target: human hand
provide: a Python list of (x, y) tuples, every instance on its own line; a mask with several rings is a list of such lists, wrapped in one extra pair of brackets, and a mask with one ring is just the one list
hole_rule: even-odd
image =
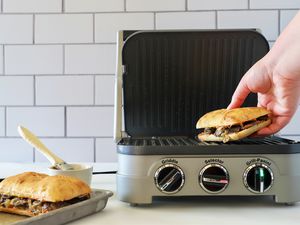
[(244, 75), (232, 97), (232, 100), (228, 107), (229, 109), (233, 108), (240, 107), (250, 92), (257, 93), (258, 95), (258, 102), (257, 106), (266, 108), (272, 112), (272, 122), (269, 126), (264, 128), (257, 132), (257, 135), (261, 135), (263, 136), (273, 134), (277, 132), (285, 126), (289, 122), (296, 111), (299, 104), (300, 92), (300, 20), (300, 11), (289, 24), (279, 37), (268, 54), (260, 60)]
[(273, 134), (277, 132), (285, 126), (290, 120), (294, 114), (299, 104), (300, 88), (300, 65), (298, 62), (295, 69), (299, 69), (298, 74), (293, 80), (291, 76), (284, 76), (285, 73), (292, 74), (296, 71), (291, 71), (292, 66), (284, 63), (281, 67), (271, 68), (266, 62), (267, 58), (264, 58), (258, 62), (244, 75), (232, 97), (232, 100), (228, 108), (233, 108), (240, 107), (250, 92), (258, 93), (258, 102), (257, 106), (266, 108), (272, 112), (272, 122), (269, 126), (264, 128), (257, 132), (257, 135), (261, 135), (263, 136)]

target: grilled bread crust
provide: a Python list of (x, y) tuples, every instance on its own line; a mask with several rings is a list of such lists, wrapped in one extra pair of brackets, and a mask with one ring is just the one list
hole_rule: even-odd
[(3, 180), (0, 184), (0, 194), (1, 194), (23, 198), (28, 198), (37, 200), (41, 201), (54, 202), (64, 201), (72, 199), (79, 196), (90, 194), (91, 190), (89, 186), (82, 181), (78, 179), (73, 177), (57, 175), (55, 176), (49, 176), (45, 174), (38, 173), (32, 172), (27, 172), (9, 177)]
[(31, 216), (34, 216), (34, 213), (28, 210), (26, 210), (15, 208), (5, 208), (0, 206), (0, 211), (10, 213), (21, 215), (33, 217)]
[(243, 107), (245, 108), (225, 109), (221, 109), (217, 110), (207, 113), (200, 118), (197, 123), (196, 126), (197, 129), (201, 128), (216, 127), (230, 126), (238, 124), (242, 124), (244, 122), (254, 120), (259, 117), (272, 114), (271, 113), (271, 112), (264, 108), (258, 107)]
[(211, 141), (222, 142), (227, 143), (225, 142), (239, 140), (248, 136), (254, 133), (262, 128), (267, 126), (271, 123), (271, 119), (268, 119), (246, 129), (242, 130), (241, 131), (228, 134), (226, 134), (223, 136), (219, 137), (214, 135), (215, 134), (210, 134), (200, 133), (198, 136), (199, 140), (204, 141)]

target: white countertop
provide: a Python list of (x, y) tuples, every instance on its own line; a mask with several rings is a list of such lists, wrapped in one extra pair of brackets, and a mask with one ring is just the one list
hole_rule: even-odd
[[(252, 197), (202, 197), (175, 199), (160, 201), (155, 201), (153, 205), (132, 207), (125, 203), (118, 201), (115, 195), (110, 198), (106, 207), (103, 211), (70, 223), (70, 225), (92, 225), (99, 224), (108, 225), (112, 224), (116, 225), (120, 224), (124, 225), (128, 224), (132, 225), (136, 224), (140, 225), (179, 224), (194, 224), (233, 225), (238, 224), (249, 225), (260, 224), (265, 225), (269, 224), (276, 225), (291, 225), (300, 223), (300, 203), (290, 206), (275, 204), (271, 198), (266, 197), (262, 198)], [(10, 163), (0, 163), (0, 178), (26, 171), (31, 171), (46, 172), (46, 168), (49, 164), (32, 164)], [(92, 188), (105, 189), (115, 192), (116, 188), (115, 175), (93, 175)], [(99, 171), (116, 170), (117, 164), (94, 164), (94, 171)]]

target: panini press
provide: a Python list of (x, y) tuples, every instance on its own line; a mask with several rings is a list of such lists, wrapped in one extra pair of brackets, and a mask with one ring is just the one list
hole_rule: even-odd
[[(154, 197), (201, 196), (274, 196), (274, 202), (291, 204), (300, 200), (300, 143), (295, 141), (275, 136), (260, 138), (251, 138), (227, 143), (215, 142), (200, 142), (196, 137), (200, 131), (195, 128), (196, 122), (201, 116), (210, 111), (227, 107), (234, 91), (244, 73), (269, 51), (268, 41), (256, 30), (195, 30), (187, 31), (171, 30), (169, 31), (120, 31), (118, 35), (115, 108), (115, 139), (117, 143), (118, 161), (117, 186), (117, 196), (122, 201), (134, 204), (151, 204)], [(257, 106), (257, 96), (253, 94), (247, 98), (244, 106)]]

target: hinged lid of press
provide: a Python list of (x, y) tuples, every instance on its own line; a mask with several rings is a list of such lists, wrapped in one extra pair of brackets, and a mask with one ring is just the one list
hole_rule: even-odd
[[(239, 81), (243, 75), (252, 65), (266, 54), (269, 49), (268, 42), (261, 34), (253, 30), (200, 30), (198, 31), (152, 31), (124, 32), (124, 44), (122, 52), (122, 59), (124, 67), (123, 82), (124, 116), (125, 130), (131, 137), (172, 136), (191, 136), (197, 133), (195, 125), (200, 116), (210, 111), (221, 108), (226, 108)], [(244, 106), (255, 106), (257, 101), (256, 95), (250, 95)]]

